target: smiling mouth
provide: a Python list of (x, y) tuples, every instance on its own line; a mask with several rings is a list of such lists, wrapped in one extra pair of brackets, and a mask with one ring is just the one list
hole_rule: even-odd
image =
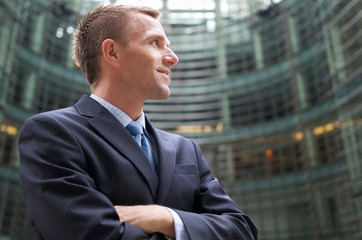
[(168, 76), (170, 72), (167, 70), (163, 71), (161, 70), (157, 70), (158, 72), (167, 76)]

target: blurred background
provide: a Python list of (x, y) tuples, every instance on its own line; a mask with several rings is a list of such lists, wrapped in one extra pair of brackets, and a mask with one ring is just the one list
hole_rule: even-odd
[(180, 61), (172, 70), (171, 97), (165, 101), (146, 102), (145, 111), (157, 127), (195, 140), (200, 144), (204, 156), (228, 193), (253, 220), (259, 228), (261, 240), (277, 240), (362, 239), (362, 19), (362, 0), (159, 0), (137, 1), (48, 0), (0, 0), (0, 240), (35, 239), (23, 201), (19, 183), (17, 143), (19, 131), (24, 121), (33, 114), (74, 104), (82, 94), (90, 92), (84, 77), (71, 58), (72, 36), (79, 19), (91, 9), (103, 3), (128, 3), (150, 5), (162, 11), (161, 21)]

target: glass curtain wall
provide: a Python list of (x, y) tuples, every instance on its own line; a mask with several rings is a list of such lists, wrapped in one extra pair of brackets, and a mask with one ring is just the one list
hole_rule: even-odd
[[(229, 194), (256, 223), (262, 240), (293, 239), (360, 239), (362, 232), (362, 86), (361, 67), (362, 25), (361, 16), (362, 2), (358, 0), (282, 0), (204, 0), (182, 1), (171, 0), (137, 1), (112, 1), (102, 3), (126, 3), (151, 5), (161, 10), (163, 26), (180, 61), (172, 70), (171, 96), (167, 101), (148, 101), (144, 109), (157, 127), (194, 139), (200, 144), (204, 156)], [(34, 239), (20, 192), (18, 168), (17, 139), (22, 123), (32, 114), (71, 105), (84, 93), (89, 94), (88, 84), (71, 57), (72, 35), (77, 22), (89, 9), (99, 5), (101, 1), (74, 0), (2, 0), (0, 6), (0, 239)]]
[(150, 102), (147, 109), (154, 122), (159, 122), (159, 126), (197, 140), (202, 147), (204, 155), (212, 167), (215, 174), (238, 203), (253, 218), (260, 230), (260, 239), (359, 239), (361, 230), (361, 140), (362, 88), (361, 69), (361, 1), (296, 1), (286, 0), (281, 2), (271, 1), (266, 5), (262, 2), (258, 5), (240, 1), (228, 1), (227, 9), (225, 1), (205, 1), (203, 10), (192, 9), (174, 10), (170, 0), (167, 6), (165, 24), (173, 46), (181, 62), (173, 68), (172, 97), (164, 103)]

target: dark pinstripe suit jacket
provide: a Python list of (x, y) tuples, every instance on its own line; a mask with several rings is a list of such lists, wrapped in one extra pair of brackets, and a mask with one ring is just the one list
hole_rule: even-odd
[(124, 127), (101, 105), (85, 94), (74, 106), (33, 116), (24, 125), (20, 133), (19, 142), (21, 182), (26, 205), (39, 239), (64, 240), (151, 239), (163, 239), (160, 234), (147, 235), (140, 229), (127, 223), (121, 223), (113, 206), (118, 205), (159, 204), (172, 208), (179, 214), (191, 239), (209, 240), (214, 239), (256, 239), (256, 229), (252, 222), (224, 192), (216, 179), (212, 177), (210, 170), (197, 145), (191, 140), (153, 128), (150, 122), (146, 119), (147, 129), (157, 142), (160, 168), (160, 180), (156, 176), (144, 154)]

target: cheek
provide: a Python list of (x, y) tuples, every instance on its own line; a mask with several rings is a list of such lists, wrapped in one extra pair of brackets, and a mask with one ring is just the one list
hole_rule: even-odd
[[(143, 55), (139, 55), (134, 54), (136, 55), (131, 55), (127, 57), (126, 62), (127, 60), (127, 66), (131, 69), (138, 72), (139, 73), (141, 73), (149, 68), (153, 68), (153, 63), (152, 59), (148, 58), (147, 58)], [(125, 69), (128, 70), (128, 68)]]

